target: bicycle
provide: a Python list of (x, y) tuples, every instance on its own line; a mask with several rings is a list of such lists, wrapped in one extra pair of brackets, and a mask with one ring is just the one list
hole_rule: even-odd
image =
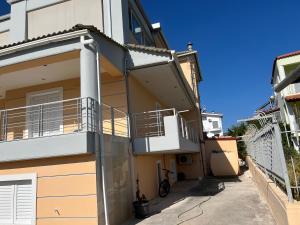
[(169, 173), (173, 174), (173, 172), (169, 170), (165, 169), (161, 169), (165, 171), (165, 178), (164, 180), (160, 182), (159, 187), (159, 196), (163, 198), (167, 196), (169, 194), (171, 186), (169, 180)]

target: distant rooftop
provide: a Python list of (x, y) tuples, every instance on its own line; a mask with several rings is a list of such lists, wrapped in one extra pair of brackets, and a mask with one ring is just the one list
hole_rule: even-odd
[(214, 112), (202, 112), (203, 115), (218, 116), (224, 117), (223, 116), (223, 114), (222, 113)]

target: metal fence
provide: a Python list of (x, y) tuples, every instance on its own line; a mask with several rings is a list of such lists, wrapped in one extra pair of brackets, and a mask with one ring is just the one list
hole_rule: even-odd
[(134, 136), (136, 138), (150, 137), (165, 136), (165, 129), (164, 118), (170, 116), (176, 117), (178, 126), (179, 132), (182, 138), (189, 140), (195, 143), (198, 143), (199, 137), (197, 130), (197, 121), (188, 121), (183, 117), (174, 109), (168, 109), (158, 110), (132, 114), (132, 120)]
[(134, 136), (135, 138), (146, 137), (165, 136), (164, 121), (164, 117), (167, 116), (175, 116), (176, 114), (176, 110), (174, 109), (165, 109), (163, 110), (148, 111), (146, 112), (136, 113), (132, 114), (133, 125), (134, 131)]
[[(127, 114), (110, 106), (104, 104), (100, 107), (96, 100), (89, 98), (76, 98), (66, 100), (22, 107), (4, 110), (0, 110), (0, 142), (12, 141), (24, 139), (36, 138), (41, 137), (90, 131), (91, 132), (101, 132), (119, 136), (128, 136), (128, 118)], [(101, 108), (103, 116), (102, 124), (99, 124), (99, 114)], [(109, 116), (107, 115), (107, 111), (109, 111)]]
[(127, 113), (124, 112), (111, 106), (104, 104), (102, 104), (102, 121), (103, 119), (102, 127), (103, 133), (113, 135), (113, 136), (117, 136), (128, 137), (130, 132), (129, 131), (129, 122)]
[[(289, 178), (282, 144), (281, 133), (280, 128), (275, 115), (265, 115), (264, 113), (260, 113), (253, 118), (246, 120), (249, 121), (247, 130), (245, 134), (242, 138), (246, 145), (246, 149), (248, 154), (259, 168), (270, 178), (277, 184), (281, 187), (286, 191), (289, 201), (292, 201), (293, 199), (290, 182)], [(250, 121), (258, 121), (258, 123), (252, 122)]]
[(197, 121), (195, 120), (190, 120), (188, 121), (185, 119), (179, 114), (178, 115), (179, 131), (182, 137), (183, 138), (189, 140), (190, 140), (195, 143), (198, 143), (199, 141), (199, 135), (197, 131), (196, 130), (197, 124), (196, 126)]

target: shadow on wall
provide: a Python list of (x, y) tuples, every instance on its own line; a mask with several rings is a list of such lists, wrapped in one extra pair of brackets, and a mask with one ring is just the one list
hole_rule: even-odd
[(205, 139), (205, 143), (206, 157), (207, 165), (209, 173), (215, 176), (235, 176), (239, 175), (240, 170), (239, 169), (239, 163), (236, 139), (231, 137), (222, 137), (218, 138)]

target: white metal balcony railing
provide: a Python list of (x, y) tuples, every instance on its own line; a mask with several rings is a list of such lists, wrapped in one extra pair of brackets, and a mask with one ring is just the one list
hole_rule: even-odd
[(199, 142), (198, 136), (198, 132), (196, 130), (196, 121), (188, 121), (181, 116), (175, 109), (166, 109), (162, 110), (158, 110), (139, 113), (132, 114), (133, 129), (133, 134), (135, 138), (154, 137), (161, 136), (165, 136), (164, 117), (171, 116), (177, 117), (177, 120), (179, 132), (182, 138), (189, 140), (195, 143)]
[(104, 104), (102, 104), (102, 124), (98, 124), (99, 118), (99, 105), (96, 100), (89, 98), (76, 98), (67, 100), (29, 106), (3, 110), (0, 111), (0, 142), (10, 141), (34, 138), (80, 132), (100, 132), (101, 129), (103, 133), (119, 136), (127, 137), (129, 133), (128, 130), (128, 117), (126, 113)]

